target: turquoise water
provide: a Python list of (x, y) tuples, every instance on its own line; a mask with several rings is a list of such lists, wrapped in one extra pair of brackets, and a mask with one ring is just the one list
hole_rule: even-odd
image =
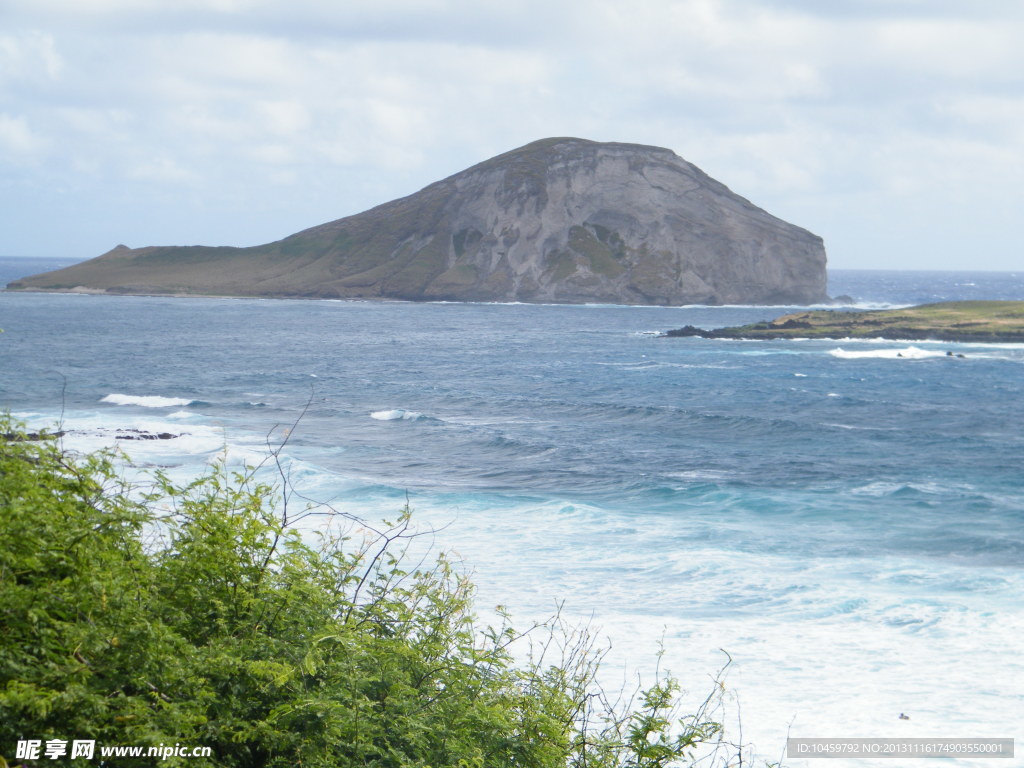
[[(668, 308), (280, 301), (0, 294), (0, 403), (36, 424), (54, 423), (63, 410), (70, 445), (87, 448), (115, 442), (118, 428), (172, 432), (174, 440), (122, 443), (137, 465), (157, 465), (186, 478), (224, 451), (233, 463), (257, 462), (308, 405), (284, 452), (292, 480), (304, 493), (370, 519), (391, 513), (409, 497), (421, 525), (438, 527), (436, 546), (459, 554), (478, 585), (481, 613), (501, 602), (522, 620), (543, 617), (562, 599), (568, 616), (591, 619), (613, 642), (609, 673), (651, 669), (658, 640), (664, 637), (667, 663), (697, 696), (727, 651), (736, 659), (728, 683), (742, 700), (743, 733), (766, 758), (777, 759), (788, 731), (791, 736), (1022, 736), (1024, 652), (1024, 345), (806, 341), (740, 342), (658, 338), (659, 331), (688, 324), (711, 327), (772, 318), (784, 310), (758, 307)], [(829, 292), (850, 294), (864, 307), (960, 298), (1024, 298), (1024, 276), (987, 273), (836, 272)]]

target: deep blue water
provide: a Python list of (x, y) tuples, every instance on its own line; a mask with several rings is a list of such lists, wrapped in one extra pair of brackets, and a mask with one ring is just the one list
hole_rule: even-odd
[(73, 259), (35, 258), (0, 256), (0, 290), (10, 282), (20, 278), (72, 265), (80, 260)]
[[(784, 307), (667, 308), (197, 299), (0, 294), (0, 403), (36, 423), (52, 423), (61, 412), (81, 448), (112, 442), (117, 427), (180, 433), (177, 439), (128, 446), (136, 464), (156, 464), (187, 477), (224, 450), (233, 462), (258, 461), (267, 438), (277, 442), (310, 403), (286, 449), (293, 480), (306, 493), (367, 517), (389, 514), (408, 498), (425, 524), (449, 526), (436, 535), (438, 547), (456, 550), (476, 574), (482, 609), (500, 602), (531, 618), (564, 598), (573, 614), (593, 615), (630, 663), (641, 667), (661, 635), (676, 669), (708, 672), (720, 647), (738, 659), (736, 684), (744, 697), (744, 729), (771, 751), (793, 720), (792, 735), (1016, 735), (1024, 705), (1024, 481), (1024, 345), (806, 341), (740, 342), (658, 338), (658, 332), (688, 324), (712, 327), (775, 317)], [(865, 307), (968, 298), (1024, 298), (1024, 273), (839, 272), (831, 275), (830, 294), (849, 294)], [(899, 734), (887, 726), (898, 711), (915, 714)]]
[(909, 272), (874, 270), (829, 270), (828, 295), (835, 296), (848, 295), (863, 305), (913, 305), (941, 301), (964, 300), (1021, 300), (1024, 270), (1016, 272), (920, 271)]

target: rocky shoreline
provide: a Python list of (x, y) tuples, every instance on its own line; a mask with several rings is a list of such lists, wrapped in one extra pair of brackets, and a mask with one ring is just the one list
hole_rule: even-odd
[[(0, 439), (11, 442), (22, 442), (27, 441), (34, 442), (57, 439), (70, 434), (83, 434), (82, 430), (58, 430), (53, 432), (44, 431), (38, 432), (16, 433), (12, 432), (0, 433)], [(183, 435), (164, 432), (156, 433), (134, 428), (119, 428), (114, 431), (114, 440), (168, 440), (177, 438)], [(109, 432), (109, 430), (100, 430), (100, 432)]]

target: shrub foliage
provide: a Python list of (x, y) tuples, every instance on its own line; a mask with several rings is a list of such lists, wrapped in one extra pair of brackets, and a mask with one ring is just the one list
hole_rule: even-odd
[[(443, 557), (425, 567), (409, 568), (401, 555), (410, 530), (407, 510), (394, 523), (359, 534), (315, 540), (299, 534), (278, 490), (256, 482), (253, 472), (231, 475), (222, 465), (189, 485), (175, 485), (159, 473), (144, 490), (120, 479), (118, 457), (107, 452), (73, 457), (54, 439), (27, 434), (8, 418), (0, 422), (0, 760), (15, 766), (15, 743), (25, 739), (91, 739), (102, 745), (183, 745), (212, 747), (212, 758), (170, 758), (160, 763), (238, 767), (309, 766), (404, 768), (539, 767), (647, 768), (688, 764), (697, 746), (722, 743), (708, 703), (686, 719), (675, 715), (677, 683), (664, 679), (616, 709), (598, 689), (593, 678), (601, 655), (587, 636), (559, 624), (531, 628), (533, 652), (514, 658), (509, 645), (520, 638), (507, 621), (500, 628), (477, 628), (471, 607), (471, 586)], [(104, 757), (104, 765), (144, 765), (145, 759)]]

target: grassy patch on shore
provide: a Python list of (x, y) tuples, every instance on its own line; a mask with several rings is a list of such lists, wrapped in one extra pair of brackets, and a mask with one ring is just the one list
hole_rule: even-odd
[(711, 338), (756, 339), (813, 338), (835, 339), (850, 338), (879, 338), (897, 340), (926, 340), (972, 342), (1024, 342), (1024, 301), (959, 301), (936, 303), (901, 309), (870, 311), (815, 310), (788, 314), (772, 320), (740, 326), (707, 330), (689, 326), (667, 332), (666, 337), (700, 336)]

